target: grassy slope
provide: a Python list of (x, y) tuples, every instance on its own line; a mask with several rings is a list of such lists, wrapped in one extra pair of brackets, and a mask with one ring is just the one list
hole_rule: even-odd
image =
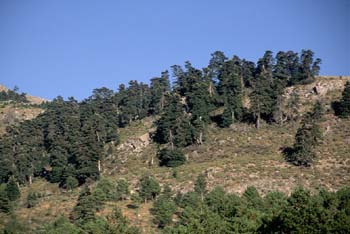
[[(263, 193), (273, 190), (279, 190), (289, 194), (294, 187), (301, 185), (313, 189), (321, 186), (334, 190), (350, 183), (350, 119), (345, 120), (335, 117), (329, 109), (322, 123), (324, 134), (323, 142), (317, 149), (318, 160), (311, 168), (301, 168), (295, 167), (285, 162), (281, 153), (281, 147), (292, 146), (298, 125), (271, 126), (267, 125), (258, 130), (251, 126), (244, 124), (238, 124), (228, 129), (219, 129), (214, 126), (209, 127), (206, 141), (203, 145), (188, 147), (185, 151), (189, 159), (186, 164), (176, 169), (178, 178), (173, 178), (173, 168), (158, 168), (156, 160), (153, 166), (149, 164), (150, 158), (156, 156), (157, 146), (151, 143), (139, 152), (111, 149), (111, 156), (104, 161), (104, 175), (114, 180), (125, 178), (129, 180), (133, 191), (137, 188), (138, 177), (147, 172), (154, 174), (161, 183), (168, 183), (177, 191), (187, 191), (192, 189), (194, 180), (199, 173), (206, 173), (210, 189), (217, 185), (222, 185), (227, 191), (242, 193), (246, 187), (251, 185), (256, 186), (259, 191)], [(22, 188), (23, 194), (16, 213), (27, 222), (30, 222), (35, 225), (45, 223), (62, 214), (67, 216), (74, 206), (79, 193), (78, 189), (70, 193), (59, 190), (56, 185), (48, 183), (42, 180), (37, 180), (32, 186), (33, 190), (45, 193), (38, 206), (32, 209), (25, 208), (25, 199), (28, 188)], [(127, 208), (128, 201), (106, 204), (105, 209), (101, 211), (101, 215), (107, 214), (116, 205), (122, 207), (125, 215), (142, 228), (147, 234), (155, 230), (149, 211), (151, 204), (142, 205), (139, 211)], [(120, 130), (122, 143), (131, 138), (136, 138), (146, 133), (151, 126), (151, 118), (143, 121), (133, 123), (130, 127)], [(326, 104), (326, 108), (331, 101), (340, 97), (340, 89), (330, 91), (321, 97)], [(320, 97), (314, 96), (302, 97), (303, 108), (308, 109), (315, 100)], [(319, 79), (318, 82), (335, 82), (328, 79)], [(310, 89), (313, 85), (305, 87), (296, 87), (296, 89)], [(121, 163), (121, 158), (127, 158), (126, 162)], [(0, 218), (3, 222), (7, 219)]]

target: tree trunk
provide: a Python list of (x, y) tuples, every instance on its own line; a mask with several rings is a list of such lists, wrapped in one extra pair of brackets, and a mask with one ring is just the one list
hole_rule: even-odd
[(258, 113), (256, 117), (256, 124), (255, 124), (257, 129), (261, 128), (260, 127), (260, 113)]
[(98, 160), (98, 171), (101, 172), (101, 160)]
[(97, 131), (95, 131), (95, 133), (97, 137), (97, 141), (100, 142), (100, 137)]
[(160, 111), (162, 111), (164, 107), (165, 103), (165, 97), (163, 93), (162, 94), (160, 101)]
[(152, 154), (150, 163), (151, 167), (154, 163), (154, 156)]
[(169, 130), (169, 140), (171, 147), (171, 149), (174, 149), (173, 136), (172, 132), (173, 131)]
[(199, 135), (198, 143), (201, 144), (203, 143), (203, 132), (201, 131)]
[(29, 175), (29, 185), (33, 184), (32, 183), (32, 175)]
[(209, 87), (208, 88), (210, 98), (211, 97), (212, 97), (214, 92), (213, 85), (210, 81), (209, 83)]
[(231, 113), (232, 123), (236, 122), (235, 121), (234, 111), (232, 109)]

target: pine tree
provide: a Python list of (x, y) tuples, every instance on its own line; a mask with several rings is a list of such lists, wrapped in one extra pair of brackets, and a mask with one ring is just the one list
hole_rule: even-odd
[(248, 202), (248, 206), (252, 207), (253, 208), (258, 210), (262, 210), (264, 208), (263, 205), (263, 201), (258, 192), (256, 188), (252, 186), (249, 186), (245, 191), (243, 194), (243, 196), (246, 200)]
[(29, 190), (27, 197), (27, 208), (31, 208), (37, 205), (39, 196), (36, 192), (30, 191)]
[(179, 166), (185, 163), (186, 159), (183, 153), (180, 149), (176, 148), (172, 149), (164, 148), (158, 152), (158, 157), (160, 162), (160, 166), (175, 167)]
[(253, 91), (251, 95), (251, 110), (255, 116), (256, 126), (258, 129), (260, 126), (260, 122), (263, 116), (266, 119), (271, 120), (274, 109), (273, 109), (275, 105), (276, 97), (273, 87), (273, 76), (272, 72), (273, 66), (273, 57), (271, 51), (266, 51), (263, 58), (259, 59), (257, 70), (257, 76), (254, 82), (253, 87)]
[(183, 106), (181, 102), (180, 98), (178, 94), (172, 94), (167, 97), (167, 102), (168, 104), (164, 110), (164, 111), (157, 123), (157, 127), (154, 138), (156, 142), (163, 144), (166, 143), (170, 143), (171, 147), (180, 146), (182, 147), (191, 144), (193, 141), (192, 132), (193, 134), (193, 127), (188, 116), (184, 112)]
[(208, 67), (209, 71), (209, 76), (213, 83), (214, 84), (218, 83), (218, 77), (222, 70), (225, 62), (228, 59), (222, 51), (215, 51), (215, 52), (211, 54), (211, 59), (210, 59)]
[(161, 195), (165, 197), (170, 199), (171, 197), (172, 199), (173, 193), (173, 192), (169, 184), (165, 184), (163, 187), (163, 189)]
[(281, 51), (277, 53), (276, 58), (276, 64), (274, 65), (273, 72), (273, 78), (274, 82), (272, 87), (276, 96), (274, 97), (275, 99), (275, 106), (273, 112), (273, 117), (275, 121), (281, 125), (283, 124), (283, 123), (287, 118), (288, 117), (284, 117), (283, 105), (283, 97), (282, 97), (284, 90), (287, 86), (292, 77), (292, 71), (289, 66), (290, 65), (288, 59), (288, 52), (285, 52)]
[(83, 183), (89, 178), (96, 180), (99, 178), (99, 174), (98, 161), (100, 160), (100, 156), (103, 149), (103, 143), (98, 139), (99, 137), (97, 129), (99, 124), (100, 116), (96, 115), (92, 115), (84, 124), (81, 130), (82, 134), (81, 140), (81, 144), (78, 150), (76, 158), (77, 162), (77, 178), (81, 184)]
[(173, 215), (176, 211), (176, 205), (174, 201), (170, 198), (166, 196), (162, 195), (160, 195), (154, 203), (153, 206), (153, 210), (155, 218), (155, 222), (160, 228), (164, 228), (167, 225), (171, 224)]
[(111, 214), (107, 216), (107, 228), (106, 232), (110, 233), (127, 234), (140, 234), (140, 230), (137, 227), (129, 225), (129, 222), (125, 216), (123, 216), (122, 211), (119, 207), (117, 207), (112, 210)]
[(170, 88), (169, 75), (168, 71), (163, 71), (160, 78), (156, 77), (156, 78), (151, 79), (151, 83), (150, 87), (151, 93), (151, 97), (149, 111), (152, 114), (158, 114), (162, 112), (166, 104), (166, 93), (170, 91)]
[(159, 184), (156, 179), (152, 176), (148, 175), (144, 175), (140, 180), (139, 196), (146, 202), (149, 200), (152, 200), (156, 198), (156, 197), (160, 192), (160, 188)]
[(163, 114), (161, 116), (157, 123), (157, 127), (154, 138), (156, 142), (163, 144), (169, 142), (173, 145), (173, 139), (174, 131), (173, 127), (178, 117), (183, 115), (182, 105), (181, 104), (178, 95), (172, 94), (174, 95), (171, 95), (167, 96), (168, 101), (167, 102), (168, 104), (165, 109)]
[(65, 185), (66, 189), (70, 191), (71, 191), (75, 188), (78, 187), (79, 183), (78, 181), (75, 177), (69, 176), (66, 178)]
[(207, 190), (207, 183), (204, 175), (202, 174), (198, 175), (198, 176), (194, 185), (194, 191), (200, 195), (202, 201), (204, 201), (204, 195), (206, 194)]
[(321, 63), (321, 59), (317, 58), (314, 62), (314, 52), (310, 50), (302, 50), (301, 53), (298, 65), (294, 64), (295, 67), (298, 67), (298, 70), (293, 77), (292, 82), (291, 80), (292, 85), (299, 84), (303, 84), (313, 82), (316, 75), (318, 75), (320, 69), (319, 64)]
[(206, 124), (209, 120), (209, 116), (208, 112), (212, 109), (211, 103), (210, 94), (208, 83), (203, 77), (203, 75), (201, 71), (192, 67), (189, 63), (186, 65), (187, 70), (186, 74), (188, 78), (188, 89), (185, 94), (185, 98), (188, 109), (188, 112), (192, 113), (193, 120), (197, 119), (201, 119)]
[(9, 200), (7, 192), (3, 186), (1, 186), (0, 189), (0, 212), (6, 213), (10, 213), (12, 209), (11, 201)]
[(223, 114), (221, 115), (220, 122), (218, 123), (220, 127), (225, 128), (229, 127), (232, 123), (233, 124), (232, 112), (229, 108), (225, 108)]
[(68, 163), (67, 159), (68, 157), (68, 152), (62, 147), (64, 143), (62, 137), (61, 140), (57, 140), (56, 142), (56, 146), (52, 147), (50, 151), (50, 165), (52, 168), (49, 175), (49, 181), (53, 183), (55, 183), (59, 182), (63, 180), (63, 172), (65, 167)]
[(65, 217), (62, 215), (52, 222), (48, 224), (46, 224), (35, 232), (37, 234), (56, 234), (63, 233), (76, 234), (80, 234), (84, 231), (72, 223)]
[(84, 186), (82, 190), (79, 195), (78, 201), (71, 214), (71, 219), (76, 222), (85, 222), (90, 221), (95, 219), (95, 213), (97, 209), (95, 202), (93, 198), (90, 190), (88, 186)]
[(110, 179), (103, 177), (98, 182), (95, 188), (95, 190), (97, 189), (101, 190), (102, 193), (105, 198), (105, 200), (111, 200), (115, 198), (115, 186), (113, 182)]
[(323, 108), (321, 103), (317, 102), (312, 112), (307, 113), (305, 117), (302, 122), (302, 126), (298, 129), (295, 137), (295, 141), (292, 152), (287, 155), (287, 160), (298, 166), (310, 166), (313, 161), (315, 157), (314, 149), (317, 144), (321, 138), (321, 132), (318, 124), (322, 119)]
[(122, 179), (118, 181), (116, 187), (116, 199), (119, 200), (125, 200), (127, 196), (128, 196), (130, 192), (129, 189), (129, 185), (127, 181), (123, 179)]
[[(218, 90), (224, 103), (225, 109), (228, 113), (229, 110), (232, 113), (229, 115), (225, 115), (221, 118), (223, 118), (225, 122), (235, 122), (236, 119), (241, 121), (243, 109), (242, 97), (243, 95), (243, 87), (244, 83), (241, 65), (241, 60), (236, 56), (234, 56), (233, 59), (226, 62), (225, 63), (219, 75), (219, 79)], [(231, 118), (233, 120), (227, 120), (227, 118)]]
[(15, 201), (20, 198), (21, 195), (20, 192), (18, 185), (14, 178), (15, 177), (11, 177), (9, 181), (6, 186), (5, 190), (7, 194), (9, 200), (11, 201)]
[(252, 83), (253, 81), (256, 68), (255, 67), (255, 63), (251, 61), (248, 61), (244, 59), (241, 62), (241, 74), (242, 86), (247, 87), (252, 87)]
[(350, 83), (348, 80), (345, 85), (344, 89), (342, 93), (342, 99), (341, 99), (339, 107), (340, 107), (339, 116), (343, 118), (349, 117), (350, 115)]

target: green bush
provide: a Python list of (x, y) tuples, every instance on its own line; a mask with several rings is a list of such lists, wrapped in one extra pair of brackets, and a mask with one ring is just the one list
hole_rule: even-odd
[(27, 197), (27, 208), (31, 208), (37, 205), (39, 196), (39, 194), (35, 192), (31, 191), (29, 191)]
[(117, 200), (125, 200), (129, 194), (130, 193), (129, 189), (129, 185), (127, 181), (122, 179), (118, 181), (116, 187), (116, 192), (115, 196)]
[(170, 149), (166, 148), (161, 150), (158, 152), (158, 157), (160, 162), (160, 166), (175, 167), (182, 165), (185, 163), (186, 159), (183, 153), (180, 149), (174, 148), (176, 149)]
[(74, 177), (70, 176), (66, 178), (65, 185), (66, 189), (71, 191), (72, 190), (77, 187), (78, 187), (79, 183), (77, 179)]
[(140, 180), (140, 185), (139, 194), (142, 199), (146, 202), (148, 201), (146, 200), (151, 200), (155, 198), (160, 192), (160, 187), (158, 182), (154, 177), (149, 175), (144, 175)]

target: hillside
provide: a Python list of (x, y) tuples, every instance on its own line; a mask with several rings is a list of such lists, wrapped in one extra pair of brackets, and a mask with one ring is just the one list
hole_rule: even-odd
[[(8, 102), (10, 101), (4, 102), (0, 102), (0, 135), (4, 133), (7, 126), (17, 124), (25, 120), (29, 120), (34, 118), (44, 111), (43, 109), (37, 106), (48, 100), (42, 98), (26, 94), (26, 97), (29, 103), (24, 103)], [(8, 91), (8, 88), (0, 84), (0, 91)]]
[[(48, 100), (41, 97), (33, 96), (29, 94), (27, 94), (25, 95), (28, 100), (30, 104), (40, 104), (46, 101), (48, 101)], [(0, 92), (3, 91), (8, 91), (9, 89), (9, 88), (5, 86), (0, 84)]]
[[(151, 140), (149, 134), (154, 132), (154, 121), (159, 117), (150, 117), (134, 121), (127, 127), (119, 129), (120, 144), (115, 146), (111, 144), (104, 145), (108, 156), (102, 161), (102, 176), (113, 181), (123, 178), (130, 182), (131, 194), (138, 189), (138, 181), (141, 176), (148, 173), (154, 175), (161, 185), (169, 184), (174, 191), (183, 193), (193, 190), (195, 178), (200, 174), (205, 173), (209, 190), (220, 184), (227, 192), (241, 194), (250, 186), (254, 186), (262, 194), (277, 190), (289, 195), (297, 186), (302, 186), (312, 191), (320, 187), (333, 191), (350, 184), (350, 119), (341, 119), (335, 116), (331, 107), (331, 102), (339, 99), (345, 83), (350, 77), (317, 77), (315, 82), (305, 85), (297, 85), (286, 89), (284, 97), (286, 103), (292, 92), (297, 94), (300, 102), (297, 114), (298, 119), (309, 110), (318, 99), (323, 101), (326, 112), (321, 123), (323, 138), (321, 144), (316, 148), (317, 161), (310, 167), (296, 167), (285, 161), (282, 152), (283, 147), (292, 146), (299, 123), (290, 122), (282, 125), (274, 124), (265, 124), (258, 130), (252, 124), (242, 123), (233, 124), (230, 128), (218, 128), (215, 124), (211, 124), (207, 129), (205, 141), (202, 145), (194, 145), (183, 148), (188, 162), (176, 169), (158, 166), (157, 153), (158, 145)], [(24, 186), (21, 189), (22, 196), (15, 214), (22, 219), (31, 223), (34, 227), (52, 220), (62, 214), (68, 216), (75, 205), (80, 188), (70, 192), (58, 188), (56, 184), (51, 184), (41, 179), (36, 179), (30, 189), (42, 194), (39, 203), (36, 207), (29, 209), (25, 208), (25, 198), (30, 187)], [(124, 213), (135, 225), (140, 226), (145, 233), (156, 232), (156, 227), (152, 222), (150, 211), (152, 203), (142, 204), (138, 210), (128, 208), (131, 200), (116, 202), (108, 202), (98, 214), (103, 216), (111, 212), (112, 208), (116, 205), (121, 207)], [(20, 113), (18, 106), (11, 110), (5, 109), (11, 107), (2, 107), (2, 112), (8, 113), (13, 111), (24, 118), (32, 118), (43, 111), (39, 108), (25, 108)]]

